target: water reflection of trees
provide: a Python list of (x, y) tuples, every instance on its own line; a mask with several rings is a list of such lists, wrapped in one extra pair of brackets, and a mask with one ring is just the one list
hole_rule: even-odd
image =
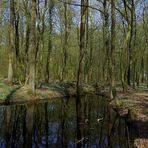
[[(87, 96), (82, 100), (81, 111), (82, 109), (81, 115), (82, 117), (80, 118), (80, 117), (77, 119), (82, 119), (84, 121), (77, 121), (79, 122), (83, 122), (79, 125), (78, 123), (78, 129), (77, 133), (80, 133), (81, 137), (77, 137), (79, 144), (79, 146), (77, 142), (77, 147), (92, 147), (92, 146), (101, 148), (108, 147), (126, 147), (126, 148), (130, 147), (130, 143), (129, 138), (130, 137), (129, 128), (127, 125), (126, 120), (120, 118), (107, 104), (107, 100), (103, 100), (104, 98), (95, 99), (91, 97)], [(103, 121), (97, 122), (97, 118), (98, 120), (99, 118), (103, 118)], [(86, 118), (88, 122), (86, 124)]]
[[(65, 147), (101, 147), (99, 148), (108, 147), (129, 147), (130, 132), (125, 120), (120, 118), (108, 107), (105, 99), (91, 96), (87, 96), (84, 98), (82, 98), (81, 111), (78, 113), (76, 113), (75, 100), (71, 98), (69, 99), (52, 100), (48, 102), (44, 102), (39, 104), (34, 104), (18, 105), (3, 107), (0, 108), (0, 147), (33, 147)], [(103, 118), (103, 121), (97, 122), (97, 118)]]

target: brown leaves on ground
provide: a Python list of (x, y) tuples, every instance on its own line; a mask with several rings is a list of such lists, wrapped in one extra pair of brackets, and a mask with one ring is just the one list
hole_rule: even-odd
[(138, 131), (139, 137), (136, 139), (135, 140), (134, 145), (135, 143), (135, 147), (140, 148), (147, 148), (148, 146), (148, 138), (147, 140), (148, 136), (148, 91), (143, 91), (139, 92), (134, 92), (124, 93), (120, 93), (118, 94), (121, 99), (125, 99), (125, 100), (130, 102), (134, 107), (134, 108), (136, 111), (136, 115), (133, 120), (134, 120), (134, 123)]
[(148, 140), (146, 139), (139, 139), (135, 140), (135, 148), (148, 148)]
[(140, 120), (148, 121), (148, 92), (146, 91), (144, 92), (137, 92), (123, 93), (119, 93), (119, 97), (122, 99), (123, 98), (128, 100), (126, 101), (130, 101), (130, 103), (131, 103), (138, 108), (138, 114), (137, 118)]

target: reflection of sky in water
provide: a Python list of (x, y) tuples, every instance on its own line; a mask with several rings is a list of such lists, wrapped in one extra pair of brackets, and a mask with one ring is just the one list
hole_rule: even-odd
[(6, 147), (5, 144), (5, 140), (4, 139), (0, 137), (0, 146), (1, 148)]
[[(0, 148), (5, 147), (7, 141), (10, 145), (14, 145), (14, 147), (19, 147), (24, 145), (28, 146), (29, 142), (26, 136), (32, 134), (32, 147), (46, 147), (48, 143), (48, 147), (62, 147), (62, 145), (66, 147), (70, 147), (71, 148), (76, 146), (77, 138), (77, 132), (76, 111), (75, 100), (70, 97), (69, 101), (62, 101), (62, 99), (56, 100), (49, 100), (49, 102), (42, 102), (30, 105), (18, 105), (12, 106), (0, 107)], [(104, 97), (103, 99), (95, 96), (96, 97), (90, 97), (82, 98), (82, 119), (88, 119), (89, 123), (81, 122), (79, 127), (81, 132), (82, 138), (86, 139), (82, 141), (83, 146), (88, 147), (92, 147), (94, 148), (99, 146), (101, 148), (107, 147), (109, 142), (109, 137), (112, 141), (112, 146), (117, 147), (118, 148), (120, 144), (123, 148), (127, 146), (126, 130), (127, 128), (125, 121), (120, 119), (121, 118), (116, 118), (116, 114), (113, 111), (109, 112)], [(97, 123), (97, 117), (103, 117), (103, 121)], [(111, 134), (109, 136), (109, 130)], [(29, 111), (26, 110), (29, 109)], [(33, 123), (30, 122), (33, 121)]]
[(55, 144), (57, 142), (58, 138), (58, 131), (60, 124), (58, 123), (51, 123), (47, 124), (49, 125), (49, 139), (48, 137), (49, 143)]

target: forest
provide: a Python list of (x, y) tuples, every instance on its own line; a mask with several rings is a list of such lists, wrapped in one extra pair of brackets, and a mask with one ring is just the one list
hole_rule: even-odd
[[(82, 121), (86, 124), (95, 118), (94, 112), (102, 113), (97, 113), (97, 121), (103, 120), (102, 126), (112, 117), (111, 121), (113, 125), (108, 134), (111, 136), (113, 131), (114, 126), (119, 126), (125, 116), (131, 123), (135, 122), (140, 134), (135, 139), (135, 134), (128, 130), (124, 136), (128, 138), (125, 145), (117, 145), (126, 147), (135, 146), (141, 148), (148, 146), (148, 115), (147, 109), (148, 103), (148, 0), (0, 0), (0, 115), (5, 114), (9, 121), (1, 118), (0, 128), (3, 121), (6, 124), (10, 122), (9, 126), (15, 125), (13, 112), (18, 110), (16, 104), (16, 109), (4, 107), (13, 104), (33, 102), (38, 102), (38, 100), (45, 100), (52, 99), (45, 106), (41, 104), (33, 105), (33, 110), (29, 106), (30, 113), (28, 113), (28, 106), (26, 109), (26, 118), (31, 121), (27, 129), (32, 128), (34, 121), (34, 116), (40, 116), (36, 120), (41, 124), (48, 123), (51, 118), (38, 121), (43, 118), (40, 114), (36, 115), (38, 110), (47, 116), (47, 112), (52, 114), (50, 103), (56, 105), (54, 98), (71, 98), (75, 97), (76, 111), (74, 116), (77, 116), (77, 126), (76, 130), (77, 136), (72, 138), (78, 140), (72, 144), (69, 136), (69, 140), (65, 145), (64, 129), (65, 123), (74, 112), (74, 105), (69, 105), (72, 111), (68, 111), (67, 117), (66, 112), (68, 103), (61, 102), (62, 115), (60, 116), (62, 121), (62, 128), (58, 130), (61, 131), (63, 142), (61, 147), (90, 147), (94, 146), (92, 140), (91, 143), (87, 137), (88, 131), (78, 126)], [(101, 111), (98, 111), (97, 107), (94, 102), (98, 102), (99, 98), (95, 96), (107, 98), (105, 108), (107, 113), (103, 116), (103, 110), (99, 103), (98, 107)], [(7, 143), (7, 140), (15, 138), (10, 136), (14, 131), (13, 127), (11, 131), (3, 133), (11, 133), (6, 139), (6, 144), (0, 147), (14, 146), (19, 147), (21, 146), (21, 140), (18, 140), (20, 143)], [(48, 131), (46, 126), (46, 147), (54, 146), (60, 147), (58, 142), (54, 145), (50, 145)], [(111, 108), (121, 117), (112, 122), (114, 115), (107, 115)], [(96, 147), (116, 147), (108, 137), (108, 144), (96, 145)], [(20, 116), (18, 115), (19, 125), (23, 121), (19, 118), (24, 117), (23, 111), (25, 107), (23, 105)], [(57, 104), (55, 119), (58, 123), (59, 105), (59, 101)], [(38, 146), (45, 147), (39, 144), (42, 136), (41, 132), (38, 141)], [(0, 144), (3, 143), (1, 136), (2, 131), (0, 131)], [(25, 146), (33, 146), (32, 142)], [(128, 126), (125, 122), (123, 126)], [(118, 131), (119, 136), (122, 132)], [(68, 142), (73, 145), (68, 145)]]

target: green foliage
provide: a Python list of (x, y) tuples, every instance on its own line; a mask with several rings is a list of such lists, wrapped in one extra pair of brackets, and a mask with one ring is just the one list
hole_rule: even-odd
[[(140, 19), (132, 23), (136, 23), (136, 28), (133, 28), (132, 38), (129, 30), (132, 29), (126, 25), (128, 25), (124, 6), (121, 0), (116, 3), (116, 23), (116, 36), (114, 57), (115, 73), (115, 81), (121, 81), (122, 78), (127, 83), (128, 68), (130, 64), (130, 80), (136, 84), (142, 82), (147, 83), (148, 65), (147, 34), (148, 29), (147, 16), (144, 7), (144, 3), (136, 2), (136, 7), (143, 6), (143, 15), (140, 15), (137, 8), (134, 15), (138, 15)], [(49, 15), (49, 9), (50, 1), (47, 1), (47, 5), (45, 9), (44, 1), (39, 1), (36, 25), (36, 44), (38, 48), (36, 58), (36, 80), (37, 86), (39, 82), (45, 81), (47, 68), (46, 66), (49, 62), (49, 80), (61, 80), (64, 64), (64, 54), (65, 24), (65, 18), (64, 14), (65, 12), (64, 5), (55, 0), (52, 4), (52, 13)], [(110, 37), (111, 33), (110, 29), (111, 25), (110, 21), (111, 15), (110, 10), (105, 10), (109, 18), (108, 22), (108, 27), (105, 28), (105, 19), (104, 21), (105, 14), (101, 13), (90, 8), (89, 10), (88, 17), (89, 22), (86, 34), (87, 34), (87, 46), (85, 50), (84, 71), (85, 82), (90, 84), (95, 82), (108, 83), (110, 77), (107, 53), (108, 53), (106, 46), (106, 37), (108, 37), (109, 41), (108, 45), (110, 50), (111, 41)], [(17, 81), (21, 81), (23, 85), (28, 75), (28, 63), (29, 65), (28, 56), (28, 52), (31, 44), (30, 39), (31, 35), (30, 32), (32, 30), (27, 30), (27, 26), (30, 29), (30, 23), (31, 19), (30, 12), (30, 4), (25, 1), (19, 1), (19, 8), (16, 4), (16, 14), (19, 13), (19, 18), (15, 18), (13, 21), (18, 20), (19, 41), (18, 58), (16, 54), (16, 49), (14, 51), (13, 67), (14, 69), (14, 79)], [(68, 34), (67, 53), (66, 57), (67, 59), (67, 63), (64, 75), (64, 81), (77, 81), (77, 75), (79, 60), (80, 36), (80, 7), (78, 7), (67, 5), (67, 13), (66, 11), (67, 19)], [(0, 77), (5, 78), (7, 77), (8, 69), (9, 33), (9, 27), (10, 23), (9, 18), (9, 2), (2, 2), (0, 17), (0, 70), (1, 68)], [(95, 1), (94, 6), (99, 4), (101, 10), (104, 10), (102, 3)], [(127, 10), (130, 14), (129, 8), (132, 5), (127, 1), (128, 5)], [(16, 38), (15, 25), (13, 29), (15, 40)], [(51, 42), (51, 48), (49, 54), (49, 39)], [(117, 11), (120, 4), (121, 6), (121, 12)], [(63, 89), (62, 86), (55, 86), (59, 89)], [(15, 49), (17, 44), (15, 42), (14, 44)], [(131, 48), (129, 52), (129, 45), (131, 45)], [(131, 20), (129, 13), (128, 19)], [(110, 3), (107, 0), (107, 5)], [(130, 36), (131, 38), (131, 44), (130, 41)], [(49, 58), (49, 61), (46, 59)]]
[(14, 86), (10, 86), (2, 82), (0, 82), (0, 100), (2, 100), (6, 99), (6, 97), (16, 88)]
[(38, 89), (35, 93), (35, 96), (37, 97), (46, 98), (44, 99), (51, 97), (48, 95), (49, 94), (43, 91), (38, 91)]

